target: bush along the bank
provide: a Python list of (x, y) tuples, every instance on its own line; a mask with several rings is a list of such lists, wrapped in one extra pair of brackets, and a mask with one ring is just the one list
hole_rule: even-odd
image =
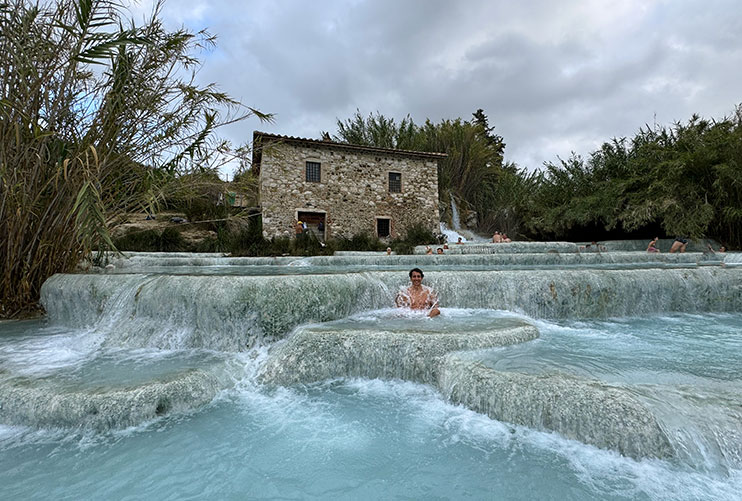
[(431, 231), (420, 225), (411, 227), (404, 236), (390, 241), (383, 241), (376, 237), (367, 233), (360, 233), (348, 238), (342, 237), (321, 241), (314, 233), (305, 233), (294, 238), (284, 237), (264, 238), (262, 234), (262, 226), (259, 214), (248, 217), (247, 221), (239, 220), (239, 224), (233, 220), (233, 224), (221, 222), (214, 223), (212, 236), (195, 243), (188, 243), (180, 233), (181, 227), (170, 227), (161, 232), (155, 230), (133, 231), (114, 240), (116, 247), (122, 251), (157, 252), (213, 252), (229, 254), (233, 256), (270, 256), (293, 255), (298, 256), (331, 255), (336, 251), (368, 251), (381, 252), (389, 246), (398, 254), (411, 254), (415, 246), (435, 242), (435, 236)]
[(430, 244), (436, 241), (435, 236), (429, 229), (421, 225), (413, 225), (408, 230), (405, 236), (391, 241), (390, 246), (397, 254), (412, 254), (415, 246)]
[(191, 250), (178, 230), (172, 227), (165, 229), (161, 232), (154, 230), (135, 231), (114, 240), (114, 244), (118, 250), (123, 251), (154, 252), (174, 252)]

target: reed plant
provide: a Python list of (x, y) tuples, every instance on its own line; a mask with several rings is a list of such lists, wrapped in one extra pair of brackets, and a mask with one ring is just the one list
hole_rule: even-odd
[(106, 0), (58, 0), (34, 4), (20, 0), (10, 0), (0, 4), (0, 206), (0, 233), (3, 237), (0, 259), (0, 317), (13, 317), (36, 307), (42, 282), (53, 273), (70, 271), (94, 250), (114, 249), (108, 230), (109, 224), (124, 211), (151, 209), (179, 188), (172, 182), (185, 172), (209, 170), (228, 146), (215, 138), (214, 131), (221, 125), (253, 115), (270, 118), (253, 109), (243, 107), (211, 85), (199, 87), (193, 79), (199, 62), (193, 54), (214, 44), (214, 37), (205, 32), (167, 31), (157, 17), (162, 4), (157, 4), (148, 20), (136, 26), (118, 2)]

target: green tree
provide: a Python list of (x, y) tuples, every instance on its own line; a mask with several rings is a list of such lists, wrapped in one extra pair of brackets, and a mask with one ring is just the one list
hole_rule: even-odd
[(452, 194), (471, 208), (480, 211), (487, 208), (478, 206), (477, 202), (483, 200), (480, 196), (484, 186), (492, 186), (492, 182), (501, 166), (501, 154), (489, 144), (482, 126), (459, 118), (454, 120), (443, 120), (437, 124), (428, 120), (420, 129), (421, 143), (425, 151), (445, 152), (448, 156), (439, 163), (439, 193), (443, 201), (447, 202), (450, 194)]
[(560, 238), (595, 227), (630, 233), (660, 227), (668, 235), (684, 235), (694, 238), (710, 237), (734, 246), (740, 246), (742, 222), (742, 113), (738, 107), (733, 115), (719, 120), (706, 120), (695, 115), (686, 123), (676, 123), (671, 127), (642, 128), (631, 140), (617, 138), (605, 143), (586, 160), (575, 155), (559, 164), (547, 163), (545, 173), (537, 189), (529, 225), (533, 232)]
[(480, 108), (472, 114), (474, 118), (474, 123), (480, 127), (485, 138), (489, 146), (500, 154), (500, 163), (502, 163), (504, 154), (505, 145), (503, 137), (494, 133), (495, 127), (489, 125), (489, 120), (483, 109)]
[(531, 172), (512, 163), (508, 163), (498, 170), (495, 175), (488, 176), (478, 194), (474, 205), (481, 208), (479, 225), (481, 230), (490, 234), (497, 230), (506, 232), (510, 236), (524, 237), (530, 233), (530, 223), (533, 217), (534, 197), (543, 181), (541, 172), (537, 171)]
[(418, 128), (408, 114), (398, 125), (393, 118), (388, 118), (378, 113), (371, 113), (365, 119), (357, 109), (354, 116), (344, 121), (337, 119), (337, 133), (331, 137), (335, 141), (367, 146), (396, 149), (416, 150), (422, 147), (418, 142)]

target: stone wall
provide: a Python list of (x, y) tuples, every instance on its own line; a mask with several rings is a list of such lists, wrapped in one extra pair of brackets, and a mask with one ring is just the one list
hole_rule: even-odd
[[(263, 234), (266, 238), (295, 235), (295, 224), (299, 212), (325, 213), (325, 238), (348, 237), (364, 232), (376, 236), (377, 218), (390, 218), (391, 237), (404, 236), (408, 227), (419, 223), (436, 233), (439, 224), (438, 199), (437, 157), (393, 151), (364, 151), (359, 148), (345, 148), (338, 143), (305, 140), (300, 142), (285, 141), (263, 147), (260, 169), (260, 202), (262, 209)], [(306, 182), (306, 162), (319, 162), (321, 171), (320, 182)], [(401, 173), (401, 193), (390, 193), (388, 186), (390, 172)]]

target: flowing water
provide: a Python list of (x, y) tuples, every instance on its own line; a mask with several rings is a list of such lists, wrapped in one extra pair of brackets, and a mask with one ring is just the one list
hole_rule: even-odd
[(459, 236), (463, 242), (483, 242), (489, 240), (461, 226), (459, 211), (454, 197), (451, 194), (450, 198), (451, 216), (451, 224), (452, 228), (449, 229), (444, 221), (440, 223), (440, 233), (446, 237), (448, 243), (451, 244), (458, 242)]
[[(649, 256), (642, 252), (581, 253), (535, 245), (525, 251), (437, 256), (341, 256), (333, 258), (226, 258), (213, 255), (136, 255), (106, 271), (54, 276), (43, 286), (42, 299), (48, 314), (44, 320), (0, 323), (0, 499), (197, 499), (212, 498), (381, 499), (736, 499), (742, 491), (742, 271), (738, 257), (698, 254)], [(390, 308), (412, 265), (425, 269), (425, 283), (438, 289), (443, 313), (438, 319)]]

